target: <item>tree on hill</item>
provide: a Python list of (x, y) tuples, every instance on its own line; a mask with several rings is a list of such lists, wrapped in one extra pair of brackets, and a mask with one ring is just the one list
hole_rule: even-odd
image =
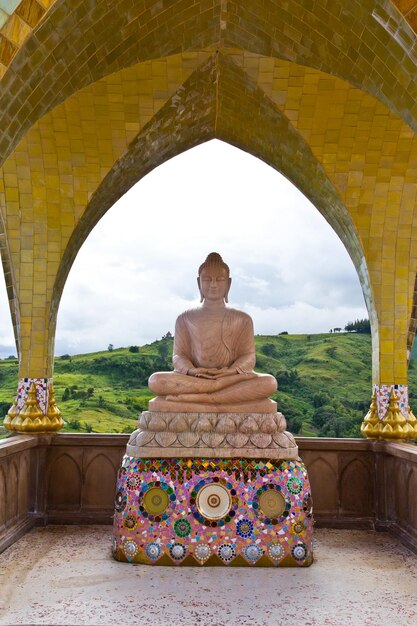
[(312, 400), (312, 404), (314, 408), (318, 408), (324, 405), (329, 403), (330, 399), (330, 397), (328, 393), (323, 391), (319, 391), (313, 395)]
[(370, 322), (369, 319), (358, 319), (354, 322), (348, 322), (345, 327), (346, 332), (353, 332), (370, 334), (371, 332)]
[(276, 346), (272, 343), (267, 343), (263, 345), (260, 347), (261, 351), (264, 355), (272, 357), (276, 356)]
[(278, 383), (278, 387), (282, 390), (289, 390), (297, 386), (300, 382), (300, 377), (298, 372), (295, 368), (290, 370), (284, 370), (276, 373), (275, 377)]
[(313, 425), (320, 430), (326, 423), (336, 418), (337, 416), (337, 412), (334, 406), (330, 404), (324, 404), (315, 409), (313, 414), (312, 421)]
[(164, 341), (162, 341), (158, 343), (157, 348), (159, 354), (162, 359), (166, 359), (168, 355), (169, 351), (169, 344)]

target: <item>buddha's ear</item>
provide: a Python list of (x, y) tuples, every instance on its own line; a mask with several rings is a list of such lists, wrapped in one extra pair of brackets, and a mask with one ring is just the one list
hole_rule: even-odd
[(200, 302), (201, 304), (204, 300), (204, 297), (202, 292), (201, 290), (200, 277), (197, 277), (197, 281), (200, 294)]
[(231, 285), (232, 279), (230, 278), (228, 279), (229, 285), (228, 283), (228, 288), (225, 295), (225, 302), (228, 303), (228, 296)]

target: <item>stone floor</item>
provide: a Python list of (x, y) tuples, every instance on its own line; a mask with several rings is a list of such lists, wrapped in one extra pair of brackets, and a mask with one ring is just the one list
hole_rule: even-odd
[(417, 556), (387, 534), (362, 531), (317, 530), (315, 537), (315, 562), (310, 568), (284, 569), (240, 568), (176, 568), (133, 565), (115, 562), (110, 555), (111, 528), (102, 526), (82, 527), (49, 527), (33, 530), (0, 556), (0, 625), (95, 625), (116, 626), (120, 624), (139, 625), (202, 626), (239, 625), (264, 626), (297, 625), (350, 626), (417, 625)]

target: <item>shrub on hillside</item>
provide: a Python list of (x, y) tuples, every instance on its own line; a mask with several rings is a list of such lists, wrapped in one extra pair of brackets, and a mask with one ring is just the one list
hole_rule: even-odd
[(0, 419), (1, 419), (6, 416), (6, 415), (10, 408), (11, 404), (11, 402), (0, 402)]
[(276, 346), (272, 343), (267, 343), (262, 345), (260, 349), (262, 353), (266, 356), (271, 357), (275, 357), (276, 355)]
[(296, 435), (300, 433), (302, 429), (303, 424), (303, 420), (301, 416), (297, 415), (293, 415), (295, 416), (286, 418), (287, 426), (287, 430), (291, 432), (292, 434)]
[(326, 404), (317, 408), (313, 413), (312, 422), (315, 427), (319, 429), (322, 428), (325, 423), (337, 417), (337, 413), (335, 407), (330, 404)]
[(292, 389), (297, 386), (300, 382), (300, 377), (298, 372), (295, 368), (291, 370), (283, 370), (275, 374), (278, 384), (278, 388), (282, 390), (288, 390)]
[(330, 399), (329, 394), (323, 391), (318, 391), (320, 392), (315, 393), (312, 398), (312, 403), (314, 408), (318, 408), (329, 402)]

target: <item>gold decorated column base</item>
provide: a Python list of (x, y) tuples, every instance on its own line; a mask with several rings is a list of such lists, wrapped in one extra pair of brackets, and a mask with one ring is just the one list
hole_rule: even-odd
[(3, 426), (10, 431), (35, 434), (55, 432), (59, 431), (63, 426), (63, 421), (61, 413), (56, 404), (53, 385), (49, 385), (48, 394), (49, 398), (45, 412), (43, 412), (38, 401), (36, 387), (34, 382), (32, 382), (23, 405), (19, 411), (18, 405), (16, 400), (12, 405), (3, 421)]
[(362, 435), (369, 439), (387, 440), (396, 441), (413, 440), (417, 438), (417, 420), (408, 405), (408, 419), (405, 418), (399, 407), (398, 398), (395, 392), (394, 388), (392, 388), (387, 409), (382, 419), (379, 418), (376, 399), (376, 391), (374, 391), (369, 411), (365, 417), (361, 427), (361, 431)]

